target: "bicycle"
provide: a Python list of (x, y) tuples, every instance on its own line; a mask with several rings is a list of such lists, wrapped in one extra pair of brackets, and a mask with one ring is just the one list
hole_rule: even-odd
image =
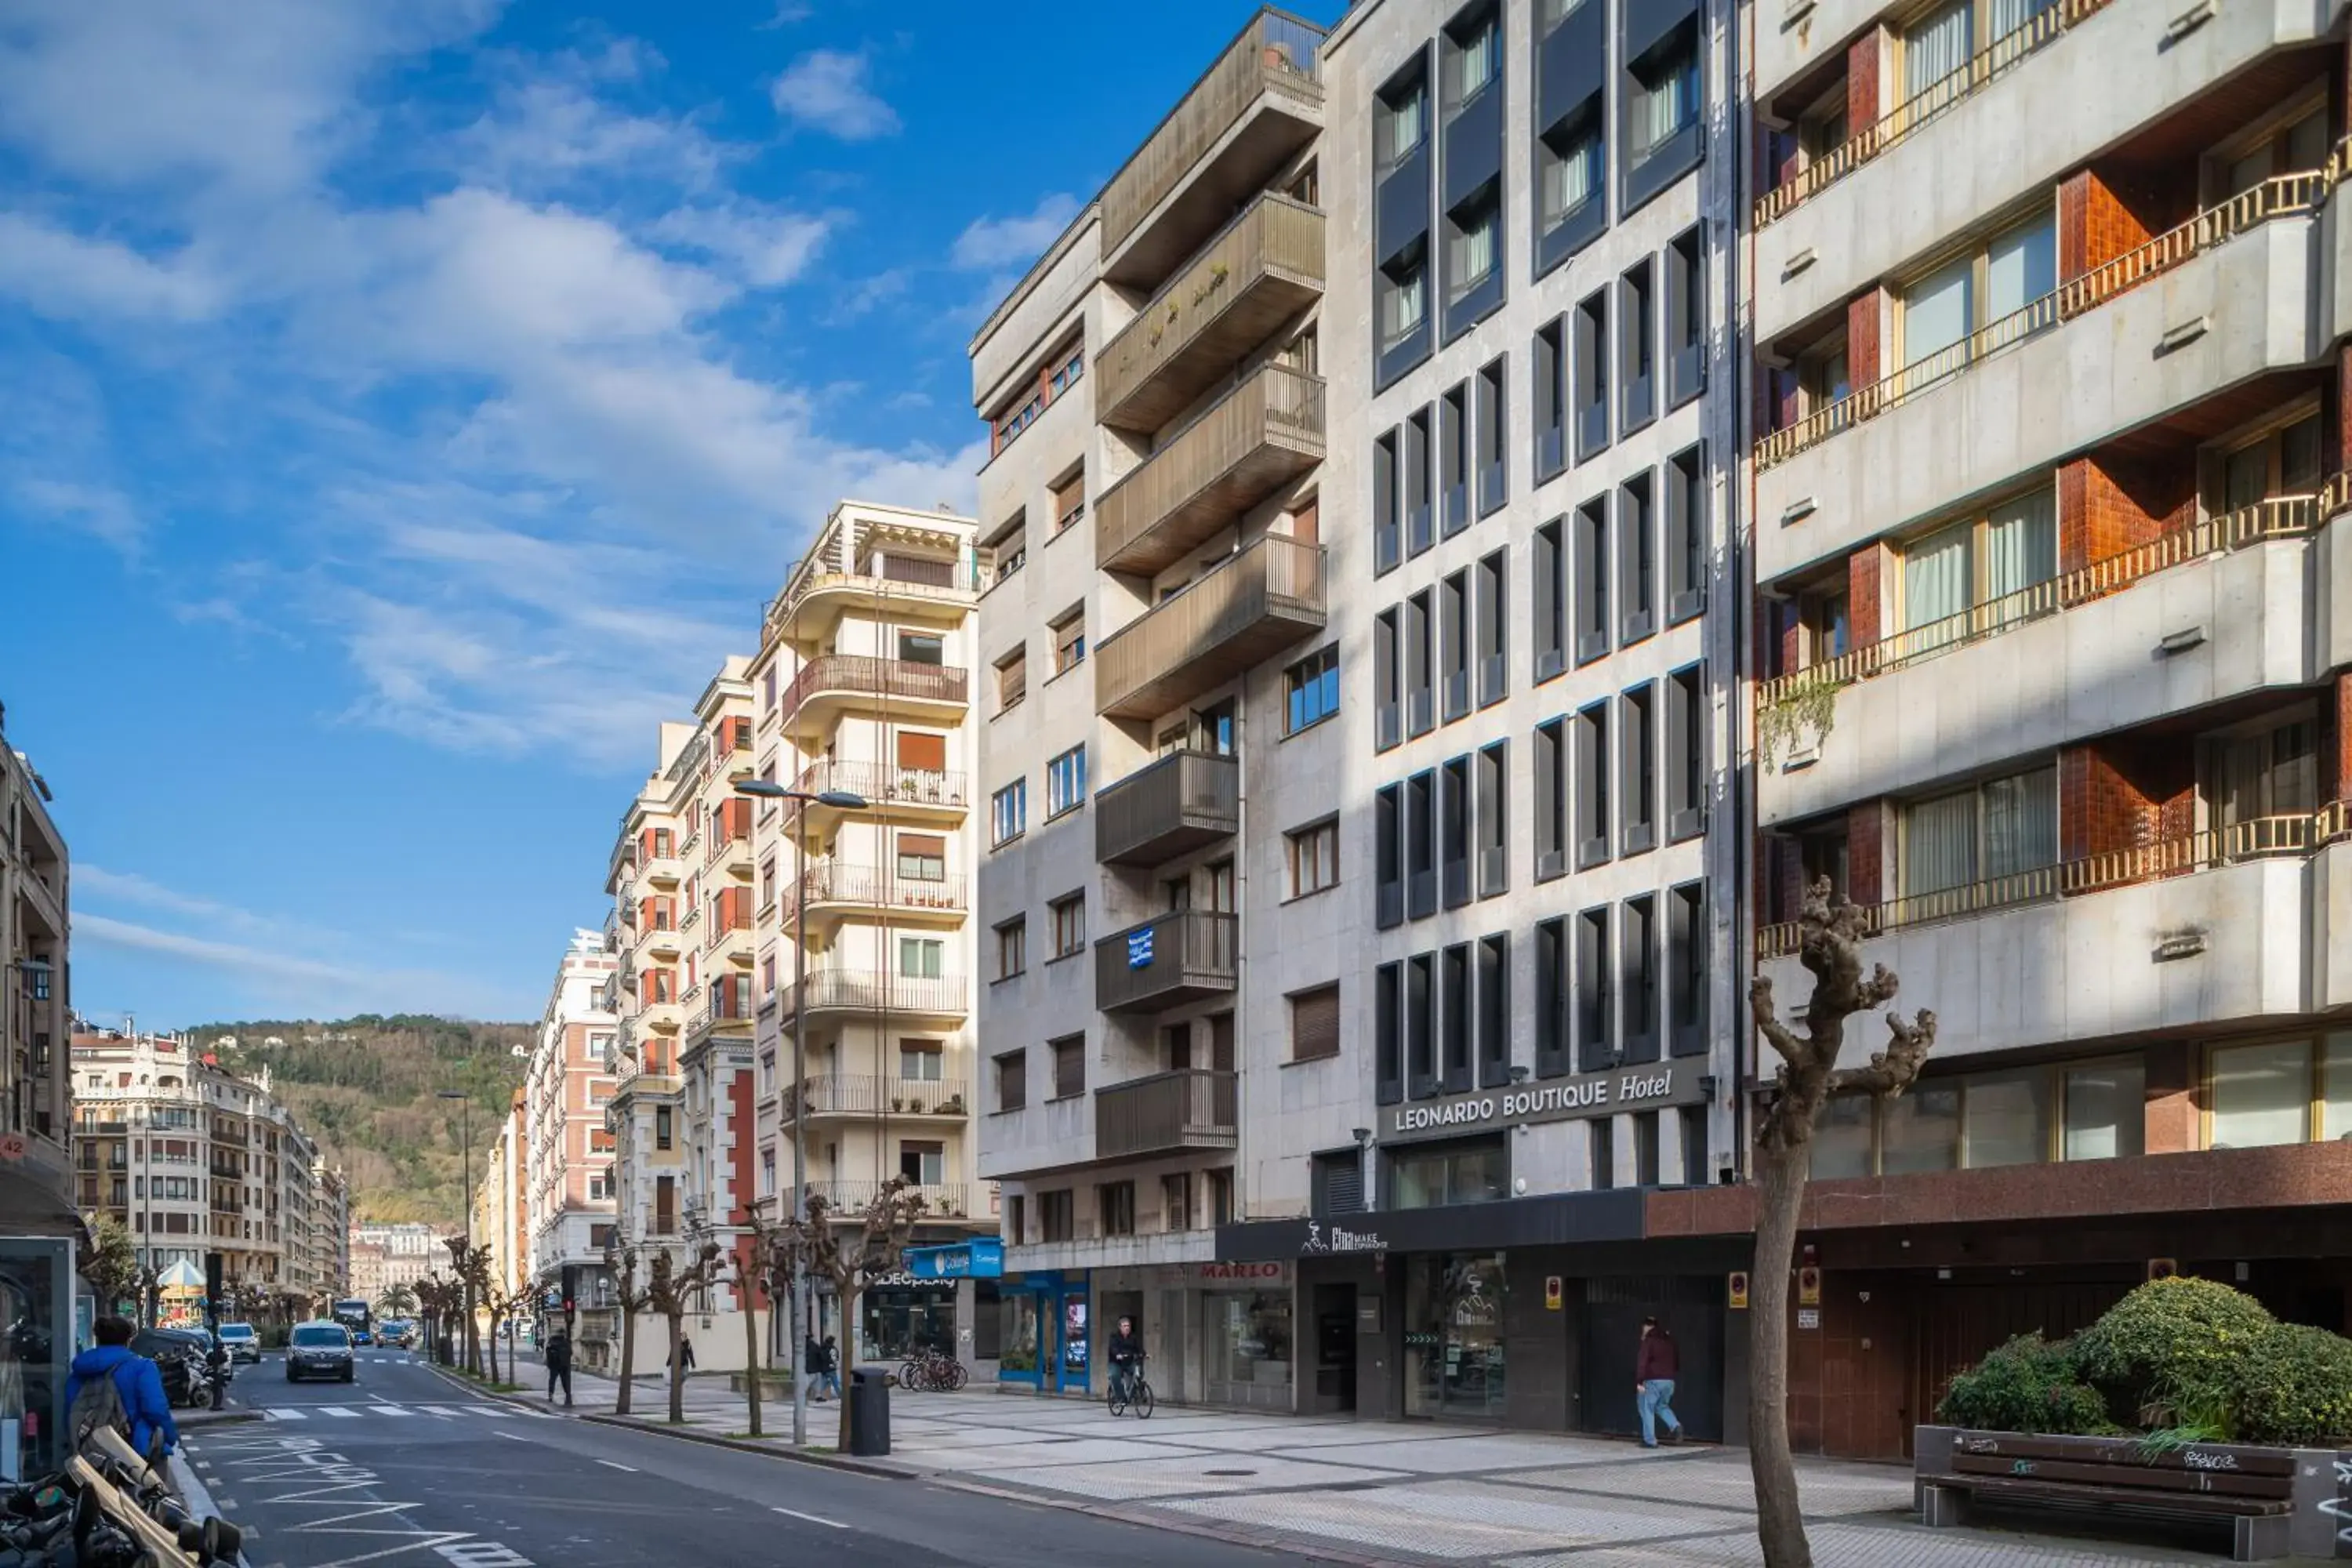
[(899, 1370), (899, 1384), (910, 1391), (953, 1392), (962, 1389), (968, 1379), (968, 1370), (960, 1361), (933, 1350), (926, 1350), (918, 1352), (903, 1363)]
[(1131, 1409), (1139, 1419), (1150, 1419), (1155, 1406), (1154, 1393), (1143, 1373), (1139, 1360), (1131, 1370), (1114, 1368), (1108, 1393), (1108, 1411), (1115, 1419)]

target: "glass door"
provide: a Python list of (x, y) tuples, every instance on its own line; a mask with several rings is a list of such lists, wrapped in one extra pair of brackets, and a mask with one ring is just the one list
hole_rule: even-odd
[(1443, 1254), (1413, 1258), (1408, 1280), (1406, 1334), (1406, 1413), (1409, 1416), (1496, 1421), (1503, 1417), (1506, 1392), (1503, 1329), (1504, 1258), (1501, 1254)]

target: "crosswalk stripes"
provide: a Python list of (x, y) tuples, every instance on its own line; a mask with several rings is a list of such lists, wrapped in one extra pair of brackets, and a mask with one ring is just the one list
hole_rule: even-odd
[(499, 1404), (471, 1403), (454, 1405), (373, 1405), (348, 1407), (338, 1405), (298, 1405), (262, 1407), (257, 1411), (265, 1421), (281, 1423), (305, 1422), (314, 1418), (333, 1419), (360, 1419), (371, 1416), (403, 1418), (418, 1415), (447, 1420), (469, 1415), (490, 1420), (557, 1418), (552, 1413)]

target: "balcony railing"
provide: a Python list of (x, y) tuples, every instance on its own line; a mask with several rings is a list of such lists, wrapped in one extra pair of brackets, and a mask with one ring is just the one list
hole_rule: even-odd
[(1237, 1073), (1183, 1068), (1101, 1088), (1095, 1094), (1097, 1158), (1114, 1159), (1193, 1149), (1230, 1149), (1237, 1146)]
[[(941, 1016), (960, 1016), (969, 1011), (969, 985), (964, 975), (914, 977), (882, 972), (841, 968), (821, 968), (808, 973), (806, 1007), (809, 1012), (846, 1011)], [(785, 985), (779, 992), (780, 1016), (788, 1021), (795, 1009), (795, 987)]]
[(2350, 143), (2340, 144), (2324, 169), (2269, 179), (2075, 279), (1959, 340), (1763, 437), (1755, 446), (1754, 468), (1766, 470), (1962, 374), (1976, 363), (2092, 310), (2275, 218), (2314, 214), (2341, 179)]
[(1239, 762), (1234, 756), (1187, 750), (1165, 755), (1099, 791), (1096, 796), (1097, 858), (1104, 864), (1153, 867), (1237, 831), (1239, 819)]
[(1096, 1005), (1105, 1012), (1153, 1011), (1233, 993), (1237, 986), (1238, 920), (1231, 913), (1188, 910), (1163, 914), (1098, 941), (1096, 945)]
[(1101, 353), (1094, 368), (1098, 421), (1129, 429), (1156, 430), (1180, 413), (1281, 325), (1321, 295), (1325, 279), (1325, 220), (1322, 212), (1285, 195), (1267, 192), (1246, 208), (1144, 305)]
[[(824, 1075), (807, 1079), (809, 1117), (894, 1115), (959, 1118), (967, 1114), (969, 1103), (968, 1085), (961, 1079), (910, 1079), (889, 1076), (856, 1075)], [(783, 1121), (792, 1121), (796, 1099), (789, 1083), (780, 1092), (780, 1110)]]
[[(845, 1224), (856, 1223), (887, 1185), (883, 1182), (823, 1181), (809, 1183), (803, 1192), (824, 1199), (830, 1216)], [(967, 1218), (972, 1216), (968, 1190), (964, 1184), (925, 1184), (912, 1189), (924, 1199), (922, 1216), (935, 1218)], [(804, 1212), (794, 1189), (787, 1187), (781, 1194), (788, 1215)]]
[[(917, 879), (900, 875), (894, 868), (850, 865), (826, 860), (813, 863), (806, 877), (805, 897), (810, 904), (840, 903), (876, 909), (917, 910), (958, 915), (969, 910), (966, 878), (961, 872), (934, 879)], [(784, 908), (796, 908), (803, 890), (797, 882), (782, 896)]]
[(1113, 258), (1181, 186), (1192, 185), (1181, 205), (1209, 218), (1202, 229), (1185, 222), (1194, 212), (1163, 214), (1152, 229), (1153, 260), (1173, 261), (1194, 247), (1181, 242), (1187, 233), (1197, 236), (1255, 188), (1317, 132), (1324, 94), (1318, 57), (1324, 35), (1314, 25), (1270, 9), (1254, 19), (1110, 180), (1101, 197), (1102, 252)]
[(969, 675), (962, 668), (856, 655), (827, 654), (811, 660), (793, 679), (782, 700), (781, 708), (789, 721), (811, 698), (820, 693), (834, 691), (960, 706), (968, 702)]
[(1325, 449), (1325, 384), (1320, 379), (1278, 363), (1268, 363), (1205, 410), (1103, 495), (1096, 504), (1097, 562), (1107, 570), (1157, 573), (1235, 521), (1242, 513), (1322, 460)]
[[(1862, 908), (1865, 936), (2064, 898), (2084, 895), (2254, 859), (2302, 856), (2352, 836), (2352, 800), (2337, 800), (2314, 813), (2263, 817), (2147, 844), (2082, 857), (1949, 888), (1908, 895)], [(1756, 941), (1759, 959), (1784, 958), (1800, 951), (1802, 927), (1794, 921), (1759, 926)]]
[(2150, 575), (2179, 564), (2272, 541), (2309, 536), (2328, 519), (2352, 508), (2352, 473), (2339, 474), (2315, 494), (2275, 497), (2174, 530), (2126, 551), (1952, 615), (1885, 637), (1840, 656), (1759, 683), (1757, 693), (1759, 708), (1778, 704), (1816, 686), (1841, 687), (1899, 669), (1924, 658), (1972, 644), (2035, 620), (2119, 592)]
[[(907, 601), (928, 601), (949, 606), (969, 602), (982, 586), (974, 561), (934, 560), (887, 553), (859, 563), (860, 570), (804, 573), (792, 583), (780, 605), (771, 606), (771, 619), (776, 624), (788, 624), (810, 596), (824, 592), (848, 592)], [(942, 536), (944, 548), (956, 549), (959, 543), (952, 536)]]
[(1324, 548), (1270, 534), (1233, 554), (1180, 592), (1100, 642), (1094, 655), (1098, 712), (1117, 718), (1150, 718), (1169, 711), (1326, 626), (1327, 574)]
[(840, 762), (820, 759), (803, 772), (793, 787), (810, 795), (835, 789), (856, 795), (872, 804), (959, 809), (969, 805), (967, 778), (962, 772), (903, 767), (880, 762)]
[(1760, 229), (1866, 163), (1889, 152), (1952, 107), (1967, 100), (2077, 26), (2105, 8), (2113, 0), (2059, 0), (2000, 37), (1943, 78), (1930, 83), (1874, 123), (1811, 162), (1785, 183), (1756, 199), (1753, 225)]

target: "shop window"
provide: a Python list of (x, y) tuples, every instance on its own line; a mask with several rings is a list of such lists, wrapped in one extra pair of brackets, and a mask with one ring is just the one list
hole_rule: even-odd
[(1402, 1209), (1437, 1207), (1499, 1200), (1507, 1195), (1507, 1149), (1499, 1139), (1433, 1147), (1407, 1148), (1390, 1154), (1388, 1207)]
[(1291, 1409), (1293, 1368), (1293, 1306), (1288, 1289), (1204, 1292), (1202, 1301), (1204, 1352), (1207, 1357), (1207, 1397), (1212, 1404), (1257, 1406), (1286, 1411)]

